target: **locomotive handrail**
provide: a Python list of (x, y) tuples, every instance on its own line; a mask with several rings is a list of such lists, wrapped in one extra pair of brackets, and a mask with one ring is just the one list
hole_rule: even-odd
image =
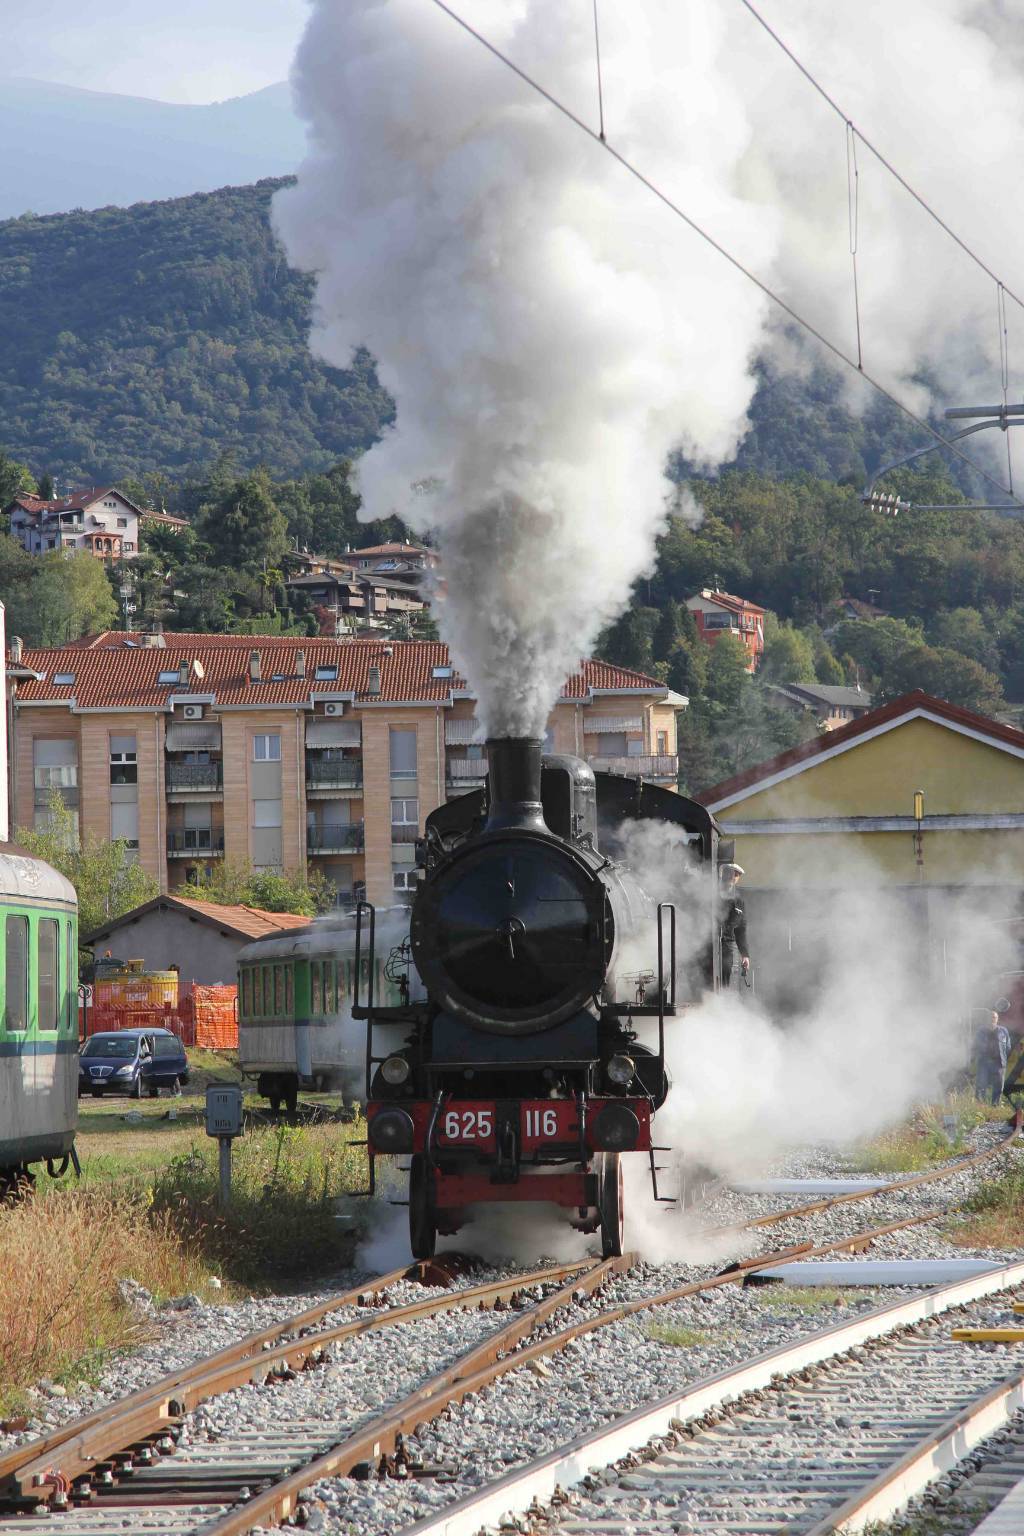
[[(658, 1062), (659, 1072), (664, 1072), (665, 1050), (665, 1024), (666, 1012), (674, 1013), (676, 1000), (676, 908), (673, 902), (659, 902), (657, 909), (658, 1004), (658, 1023), (659, 1045)], [(670, 994), (666, 996), (664, 965), (664, 930), (663, 915), (667, 912), (669, 917), (670, 979)]]

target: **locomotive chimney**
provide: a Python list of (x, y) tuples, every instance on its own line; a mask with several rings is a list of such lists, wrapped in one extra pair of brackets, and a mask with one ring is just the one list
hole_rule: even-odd
[(489, 808), (485, 831), (495, 831), (513, 828), (547, 831), (541, 801), (541, 767), (542, 741), (537, 738), (489, 738), (487, 742)]

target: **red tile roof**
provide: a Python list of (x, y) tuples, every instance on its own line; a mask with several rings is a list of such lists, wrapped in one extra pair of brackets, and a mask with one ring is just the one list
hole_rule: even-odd
[(111, 920), (83, 937), (83, 941), (90, 944), (133, 922), (152, 911), (174, 909), (209, 925), (229, 929), (241, 938), (256, 939), (277, 933), (306, 927), (312, 920), (308, 916), (271, 912), (242, 905), (225, 904), (180, 898), (171, 894), (165, 894)]
[[(434, 677), (434, 671), (451, 666), (447, 647), (440, 642), (225, 635), (165, 634), (163, 648), (140, 648), (135, 636), (111, 632), (59, 648), (23, 650), (23, 664), (43, 676), (18, 685), (18, 704), (74, 700), (78, 708), (164, 709), (171, 694), (181, 692), (177, 680), (160, 685), (157, 680), (160, 672), (177, 672), (182, 662), (201, 661), (204, 674), (201, 680), (190, 670), (189, 692), (215, 695), (217, 705), (308, 707), (310, 694), (354, 694), (360, 702), (449, 704), (453, 692), (465, 691), (467, 685), (459, 675)], [(666, 687), (647, 675), (600, 661), (585, 661), (563, 686), (563, 699), (586, 700), (595, 692), (640, 692), (664, 697)], [(251, 682), (248, 661), (253, 650), (260, 654), (262, 682)], [(368, 692), (370, 666), (380, 669), (380, 693)], [(306, 677), (295, 676), (296, 651), (305, 651)], [(337, 678), (316, 680), (316, 668), (337, 667)], [(74, 674), (74, 684), (54, 684), (54, 674)]]
[(404, 554), (435, 554), (435, 552), (424, 547), (405, 543), (391, 542), (350, 551), (349, 558), (359, 556), (395, 555)]
[(151, 521), (163, 526), (169, 526), (183, 528), (190, 526), (188, 520), (167, 513), (163, 511), (147, 510), (141, 510), (141, 516), (147, 521)]
[(749, 600), (717, 589), (702, 589), (696, 596), (719, 604), (726, 609), (739, 613), (755, 613), (764, 614), (766, 610)]
[[(140, 508), (115, 486), (108, 485), (83, 488), (62, 499), (45, 499), (29, 493), (19, 493), (5, 510), (9, 512), (17, 506), (34, 516), (41, 514), (48, 516), (71, 511), (86, 509), (105, 496), (116, 493), (122, 500), (142, 515), (148, 517), (164, 518), (170, 515), (152, 513)], [(176, 523), (184, 521), (176, 518), (170, 520)]]
[(703, 790), (695, 798), (702, 804), (713, 807), (748, 788), (756, 792), (758, 784), (791, 768), (848, 744), (884, 726), (923, 710), (942, 719), (989, 737), (995, 741), (1024, 750), (1024, 733), (990, 718), (929, 695), (921, 690), (915, 690), (864, 714), (845, 725), (789, 749)]

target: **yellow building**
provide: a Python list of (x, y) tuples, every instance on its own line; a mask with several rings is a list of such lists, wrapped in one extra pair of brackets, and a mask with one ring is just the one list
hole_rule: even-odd
[[(14, 651), (20, 664), (10, 748), (15, 827), (44, 823), (51, 793), (57, 790), (85, 833), (101, 840), (123, 837), (164, 892), (183, 884), (194, 869), (225, 860), (258, 868), (319, 871), (333, 884), (342, 905), (363, 894), (379, 905), (404, 899), (415, 883), (414, 845), (428, 814), (447, 799), (483, 784), (487, 766), (474, 697), (437, 642), (179, 634), (147, 636), (112, 632), (57, 649)], [(549, 719), (547, 750), (584, 755), (602, 769), (635, 773), (674, 789), (677, 775), (676, 708), (685, 703), (655, 679), (602, 662), (588, 661), (567, 681)]]
[(746, 873), (743, 881), (752, 931), (751, 949), (779, 971), (779, 956), (805, 948), (835, 916), (829, 893), (899, 891), (915, 920), (916, 942), (941, 951), (957, 911), (987, 912), (995, 924), (1015, 919), (1024, 882), (1024, 733), (916, 691), (707, 789), (699, 797), (715, 814)]

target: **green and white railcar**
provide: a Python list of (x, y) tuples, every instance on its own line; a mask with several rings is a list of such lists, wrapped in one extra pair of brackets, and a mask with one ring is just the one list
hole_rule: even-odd
[[(242, 1071), (257, 1078), (257, 1088), (276, 1111), (282, 1104), (293, 1111), (299, 1088), (342, 1092), (346, 1102), (365, 1098), (366, 1024), (350, 1016), (355, 984), (355, 915), (350, 913), (323, 917), (300, 929), (254, 941), (238, 953), (239, 1058)], [(390, 956), (409, 940), (408, 908), (402, 907), (376, 912), (374, 996), (380, 1004), (399, 1005), (403, 1000), (400, 984), (388, 976)], [(361, 990), (365, 997), (368, 979), (367, 933), (364, 927)]]
[(9, 1191), (31, 1175), (32, 1165), (45, 1161), (53, 1174), (63, 1173), (73, 1158), (77, 1115), (78, 1050), (78, 979), (77, 898), (73, 886), (48, 864), (9, 843), (0, 843), (0, 1140), (0, 1192)]

